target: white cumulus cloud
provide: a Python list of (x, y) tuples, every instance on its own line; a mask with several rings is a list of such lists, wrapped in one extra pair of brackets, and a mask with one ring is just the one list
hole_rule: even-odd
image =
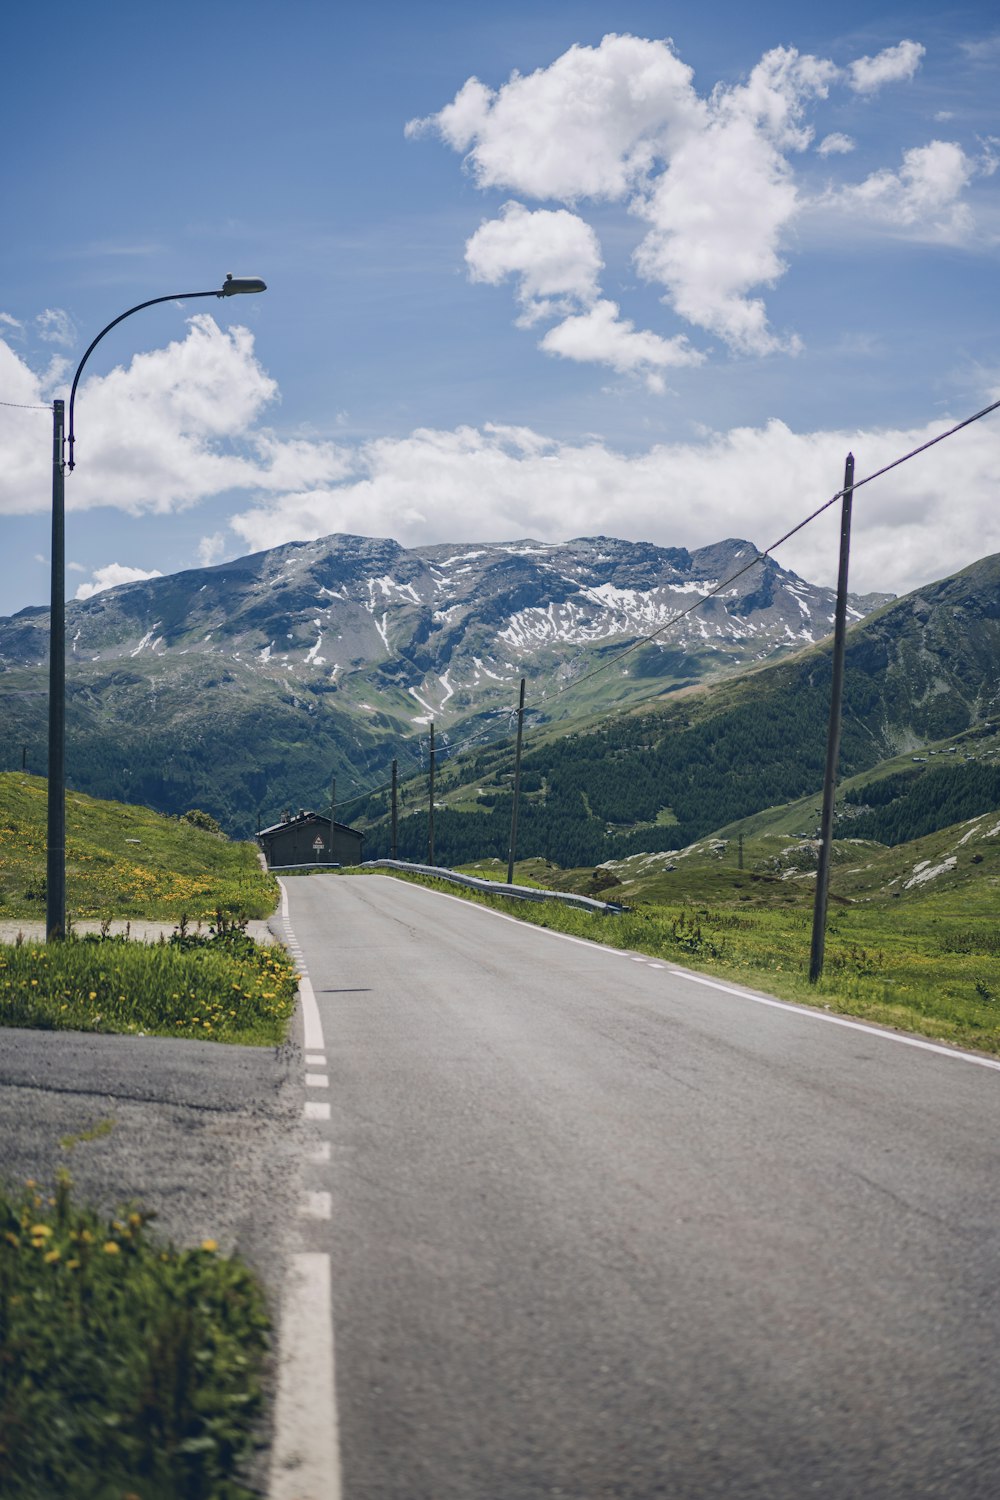
[(221, 558), (225, 550), (225, 537), (221, 531), (202, 537), (199, 542), (197, 552), (199, 564), (203, 567), (210, 567)]
[(957, 143), (934, 140), (925, 146), (906, 150), (898, 173), (885, 169), (875, 172), (858, 184), (843, 189), (835, 195), (837, 205), (903, 229), (918, 229), (944, 239), (962, 239), (970, 233), (973, 223), (971, 211), (959, 198), (974, 174), (975, 164)]
[(872, 94), (886, 84), (910, 80), (914, 76), (926, 50), (922, 44), (904, 39), (896, 45), (885, 49), (873, 57), (865, 56), (852, 62), (848, 69), (848, 83), (850, 88), (861, 94)]
[(61, 309), (45, 308), (34, 320), (39, 336), (43, 341), (70, 349), (76, 341), (76, 328), (68, 313)]
[(705, 108), (692, 87), (692, 70), (680, 61), (669, 42), (609, 33), (597, 47), (573, 46), (549, 66), (526, 76), (516, 73), (496, 92), (471, 77), (450, 104), (432, 116), (408, 123), (408, 136), (434, 131), (452, 148), (463, 153), (479, 187), (512, 190), (538, 199), (622, 198), (674, 139), (697, 127)]
[(850, 153), (856, 149), (856, 142), (849, 136), (840, 132), (834, 132), (825, 136), (820, 142), (816, 149), (819, 155), (824, 156)]
[[(837, 83), (868, 96), (885, 84), (913, 77), (925, 49), (909, 39), (841, 70), (832, 61), (783, 46), (767, 51), (743, 81), (698, 94), (691, 71), (669, 43), (612, 33), (596, 47), (573, 46), (549, 65), (493, 89), (470, 77), (448, 106), (407, 126), (409, 136), (433, 132), (462, 155), (478, 187), (567, 204), (573, 210), (544, 208), (533, 214), (520, 203), (507, 203), (497, 218), (484, 222), (466, 243), (470, 278), (494, 284), (513, 277), (524, 327), (550, 316), (568, 319), (540, 341), (545, 352), (573, 343), (575, 357), (622, 368), (599, 351), (622, 348), (644, 334), (624, 318), (615, 318), (615, 341), (583, 338), (589, 329), (604, 324), (597, 307), (603, 256), (580, 206), (588, 201), (620, 203), (646, 227), (633, 256), (640, 275), (663, 291), (662, 301), (680, 320), (721, 338), (734, 353), (757, 356), (800, 349), (798, 336), (771, 328), (763, 293), (785, 274), (793, 224), (804, 206), (791, 160), (814, 143), (809, 111)], [(827, 159), (855, 149), (851, 137), (834, 131), (816, 149)], [(907, 180), (898, 198), (903, 205), (920, 197), (919, 183)], [(677, 350), (682, 347), (656, 329), (648, 334)], [(922, 172), (918, 161), (903, 170)]]
[(85, 600), (104, 590), (119, 585), (163, 576), (159, 570), (145, 570), (113, 562), (95, 570), (92, 576), (93, 582), (81, 583), (76, 590), (75, 599)]
[(465, 257), (471, 280), (495, 285), (512, 276), (518, 279), (517, 294), (529, 322), (565, 306), (566, 298), (587, 305), (598, 297), (598, 277), (603, 265), (598, 239), (592, 228), (580, 217), (564, 209), (530, 211), (516, 201), (504, 205), (498, 218), (484, 222), (467, 243)]
[(603, 298), (585, 313), (570, 316), (547, 332), (539, 345), (547, 353), (582, 362), (592, 361), (607, 364), (618, 372), (642, 374), (652, 392), (662, 393), (664, 384), (661, 372), (667, 368), (701, 363), (706, 356), (693, 348), (684, 336), (665, 339), (649, 331), (636, 331), (632, 322), (621, 317), (619, 305)]
[[(209, 314), (189, 318), (185, 336), (165, 347), (135, 356), (129, 364), (84, 380), (76, 393), (76, 469), (66, 477), (67, 509), (113, 506), (131, 513), (170, 513), (231, 489), (286, 490), (338, 480), (349, 470), (350, 458), (333, 444), (293, 438), (282, 440), (255, 426), (269, 404), (277, 398), (277, 387), (255, 358), (252, 333), (238, 326), (223, 331)], [(0, 407), (0, 514), (22, 514), (47, 510), (51, 501), (51, 445), (44, 440), (46, 415)], [(40, 376), (0, 337), (0, 387), (7, 401), (42, 404), (51, 370)]]

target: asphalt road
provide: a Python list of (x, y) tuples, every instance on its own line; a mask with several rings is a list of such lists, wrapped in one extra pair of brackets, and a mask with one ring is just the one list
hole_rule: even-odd
[(331, 1120), (315, 1127), (330, 1143), (330, 1162), (311, 1166), (306, 1187), (331, 1192), (332, 1218), (305, 1225), (307, 1247), (331, 1255), (344, 1500), (526, 1500), (530, 1497), (780, 1500), (939, 1497), (992, 1500), (1000, 1493), (1000, 1280), (997, 1167), (1000, 1072), (700, 984), (664, 966), (567, 941), (388, 877), (289, 879), (290, 918), (308, 965), (325, 1032)]

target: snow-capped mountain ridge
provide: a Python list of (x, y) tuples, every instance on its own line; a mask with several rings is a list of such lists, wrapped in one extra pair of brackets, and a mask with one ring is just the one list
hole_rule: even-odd
[[(534, 541), (405, 549), (391, 540), (338, 535), (310, 543), (295, 543), (210, 568), (120, 586), (69, 607), (75, 661), (101, 667), (120, 658), (168, 659), (183, 656), (222, 656), (263, 677), (345, 690), (363, 679), (366, 695), (383, 694), (381, 708), (406, 714), (418, 725), (435, 715), (449, 721), (480, 711), (523, 674), (541, 685), (548, 678), (562, 688), (591, 667), (593, 653), (660, 632), (645, 673), (633, 662), (628, 675), (674, 675), (687, 681), (813, 643), (832, 629), (834, 595), (765, 559), (756, 564), (713, 598), (707, 597), (756, 552), (751, 543), (734, 539), (691, 552), (599, 536), (557, 544)], [(38, 661), (44, 652), (45, 611), (29, 610), (0, 625), (0, 653), (8, 665)], [(859, 619), (883, 597), (852, 600), (851, 619)]]

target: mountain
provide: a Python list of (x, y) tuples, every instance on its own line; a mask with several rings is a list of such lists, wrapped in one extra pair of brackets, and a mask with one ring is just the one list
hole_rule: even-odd
[[(406, 772), (421, 763), (420, 737), (433, 719), (440, 741), (492, 738), (505, 727), (523, 674), (534, 723), (589, 715), (697, 683), (794, 651), (829, 634), (835, 595), (764, 559), (748, 541), (730, 540), (691, 552), (599, 536), (553, 545), (529, 541), (405, 549), (392, 540), (338, 535), (263, 551), (224, 565), (123, 585), (67, 606), (68, 777), (82, 791), (144, 802), (167, 813), (202, 806), (234, 833), (252, 832), (258, 812), (266, 819), (299, 800), (325, 806), (329, 775), (338, 778), (338, 800), (382, 778), (394, 755)], [(0, 690), (5, 716), (0, 766), (19, 766), (26, 745), (31, 769), (44, 770), (48, 610), (28, 609), (0, 622)], [(657, 630), (745, 566), (742, 576), (667, 632), (595, 677), (593, 671), (628, 644)], [(852, 597), (851, 616), (859, 619), (888, 596)]]
[[(791, 658), (617, 714), (596, 724), (538, 731), (528, 737), (523, 765), (518, 851), (577, 868), (644, 851), (680, 849), (719, 828), (781, 803), (814, 796), (822, 785), (831, 679), (830, 643), (805, 649)], [(845, 778), (869, 771), (893, 757), (908, 756), (910, 773), (930, 764), (929, 746), (951, 737), (957, 760), (910, 786), (908, 777), (879, 794), (853, 794), (842, 815), (871, 836), (893, 842), (986, 810), (998, 791), (995, 770), (971, 764), (978, 756), (974, 743), (1000, 728), (1000, 556), (994, 556), (877, 610), (848, 631), (840, 773)], [(435, 815), (436, 853), (448, 864), (506, 853), (511, 805), (509, 745), (478, 751), (447, 767), (438, 782), (444, 807)], [(421, 803), (408, 803), (401, 827), (400, 854), (421, 856), (427, 845)], [(372, 820), (367, 848), (371, 854), (385, 852), (384, 799), (374, 799), (364, 811)]]

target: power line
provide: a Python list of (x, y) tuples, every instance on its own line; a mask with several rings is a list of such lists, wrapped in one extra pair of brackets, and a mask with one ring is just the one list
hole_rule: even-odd
[(51, 413), (52, 409), (51, 405), (28, 404), (24, 403), (17, 403), (6, 401), (0, 401), (0, 406), (16, 409), (22, 409), (46, 411)]

